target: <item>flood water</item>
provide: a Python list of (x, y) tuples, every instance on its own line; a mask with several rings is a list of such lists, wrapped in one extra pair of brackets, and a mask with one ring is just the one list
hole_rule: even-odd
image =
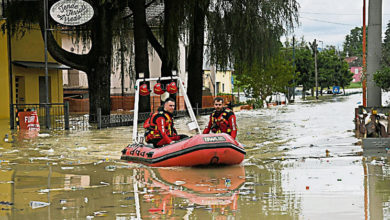
[[(390, 172), (388, 158), (363, 158), (361, 146), (356, 144), (359, 140), (354, 138), (353, 125), (354, 108), (361, 99), (361, 94), (356, 95), (333, 97), (325, 101), (303, 101), (290, 105), (258, 110), (236, 112), (237, 122), (239, 129), (238, 140), (246, 146), (247, 154), (242, 165), (213, 168), (151, 168), (140, 165), (127, 163), (120, 160), (121, 151), (131, 140), (132, 127), (121, 127), (98, 130), (42, 133), (38, 137), (33, 134), (10, 133), (6, 121), (0, 121), (0, 219), (92, 219), (96, 218), (111, 219), (227, 219), (390, 219)], [(185, 127), (185, 119), (176, 120), (179, 132)], [(209, 116), (203, 116), (198, 120), (203, 128), (206, 124)], [(8, 141), (4, 140), (5, 134), (9, 135)]]

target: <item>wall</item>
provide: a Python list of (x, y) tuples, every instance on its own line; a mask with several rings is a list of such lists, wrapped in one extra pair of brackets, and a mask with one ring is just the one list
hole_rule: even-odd
[[(8, 118), (9, 116), (9, 107), (10, 103), (9, 96), (10, 98), (9, 89), (9, 74), (8, 70), (9, 68), (8, 61), (8, 57), (7, 34), (5, 33), (0, 32), (0, 84), (0, 88), (2, 88), (2, 90), (0, 93), (0, 118)], [(5, 22), (4, 20), (0, 20), (0, 26)]]
[(350, 71), (354, 74), (353, 77), (353, 82), (361, 82), (362, 68), (363, 67), (351, 67)]

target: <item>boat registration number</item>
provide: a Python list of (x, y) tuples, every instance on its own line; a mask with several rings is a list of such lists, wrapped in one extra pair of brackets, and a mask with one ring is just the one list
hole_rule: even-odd
[(226, 139), (222, 136), (215, 136), (211, 137), (203, 137), (203, 140), (206, 142), (215, 142), (226, 141)]

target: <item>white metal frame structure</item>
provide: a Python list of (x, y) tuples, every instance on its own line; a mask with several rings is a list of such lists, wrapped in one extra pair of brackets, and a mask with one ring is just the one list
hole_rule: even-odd
[(184, 85), (180, 77), (176, 76), (171, 77), (152, 78), (138, 79), (136, 82), (136, 87), (135, 100), (134, 109), (133, 130), (133, 143), (138, 143), (140, 142), (137, 137), (138, 137), (138, 126), (139, 98), (139, 89), (140, 83), (145, 81), (148, 82), (161, 80), (159, 81), (170, 80), (178, 80), (177, 86), (178, 86), (183, 95), (185, 102), (187, 108), (191, 119), (190, 123), (194, 123), (196, 125), (196, 129), (200, 135), (201, 132), (190, 102), (189, 100), (186, 92), (183, 85)]

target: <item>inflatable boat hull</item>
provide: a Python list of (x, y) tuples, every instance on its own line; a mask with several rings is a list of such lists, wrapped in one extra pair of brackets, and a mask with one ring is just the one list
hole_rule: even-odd
[(245, 155), (245, 151), (241, 144), (240, 144), (230, 136), (226, 134), (201, 134), (190, 138), (179, 141), (169, 145), (166, 145), (160, 148), (155, 148), (151, 145), (135, 144), (127, 146), (122, 152), (121, 159), (137, 163), (141, 163), (149, 166), (158, 167), (181, 166), (191, 166), (214, 165), (232, 165), (241, 163), (243, 160)]

